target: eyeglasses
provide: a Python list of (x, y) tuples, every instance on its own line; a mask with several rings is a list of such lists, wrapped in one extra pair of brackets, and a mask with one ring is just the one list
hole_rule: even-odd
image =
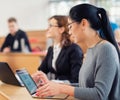
[(49, 24), (49, 27), (58, 27), (60, 26), (56, 25)]
[(76, 22), (74, 21), (70, 23), (68, 23), (67, 27), (68, 25), (68, 29), (71, 29), (73, 27), (71, 25)]
[(72, 22), (67, 24), (68, 27), (70, 25), (76, 22), (74, 21)]

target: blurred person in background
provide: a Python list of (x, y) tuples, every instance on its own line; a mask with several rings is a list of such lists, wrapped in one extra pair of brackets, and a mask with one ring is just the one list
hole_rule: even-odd
[(120, 48), (120, 29), (118, 25), (116, 24), (118, 23), (110, 22), (110, 24), (114, 33), (115, 37), (116, 40), (119, 46), (119, 50)]
[(29, 42), (29, 41), (25, 32), (19, 29), (19, 27), (16, 19), (12, 17), (8, 19), (8, 27), (10, 32), (5, 39), (5, 40), (1, 48), (1, 51), (6, 53), (11, 52), (31, 52), (31, 48)]

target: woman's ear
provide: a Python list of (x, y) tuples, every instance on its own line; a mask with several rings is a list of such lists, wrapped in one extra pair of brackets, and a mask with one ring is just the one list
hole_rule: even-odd
[(81, 25), (85, 27), (90, 25), (89, 24), (89, 23), (87, 19), (82, 19), (81, 24), (83, 24)]
[(84, 31), (87, 27), (90, 27), (90, 24), (87, 19), (82, 19), (81, 22), (81, 26)]

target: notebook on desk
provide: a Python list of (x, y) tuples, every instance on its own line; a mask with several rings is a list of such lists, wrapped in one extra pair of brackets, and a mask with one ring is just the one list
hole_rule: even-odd
[[(24, 85), (32, 97), (37, 98), (40, 98), (38, 97), (37, 97), (36, 92), (37, 88), (38, 88), (36, 84), (30, 75), (27, 71), (28, 70), (22, 69), (20, 70), (16, 70), (16, 72), (22, 81)], [(60, 95), (52, 96), (44, 98), (45, 99), (59, 99), (63, 100), (67, 98), (69, 96), (62, 94)]]
[(18, 86), (24, 86), (24, 85), (17, 75), (15, 75), (7, 63), (3, 62), (0, 62), (0, 80), (5, 83)]

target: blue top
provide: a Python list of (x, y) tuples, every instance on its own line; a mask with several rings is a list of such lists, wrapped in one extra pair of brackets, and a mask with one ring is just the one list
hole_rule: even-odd
[(113, 32), (120, 27), (115, 23), (111, 22), (110, 23), (110, 24), (112, 28)]

